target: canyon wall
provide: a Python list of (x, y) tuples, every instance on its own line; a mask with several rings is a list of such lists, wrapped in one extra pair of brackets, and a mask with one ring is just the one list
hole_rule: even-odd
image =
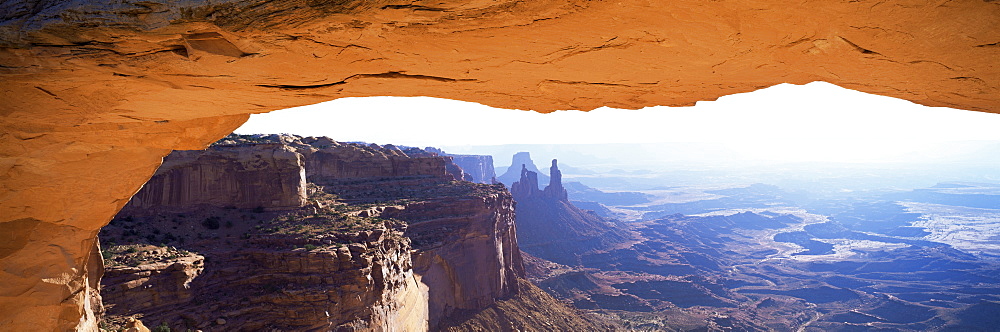
[(486, 155), (461, 155), (449, 154), (448, 156), (452, 157), (455, 164), (462, 168), (463, 171), (471, 176), (469, 181), (486, 184), (493, 183), (495, 180), (496, 176), (493, 165), (493, 160), (492, 156)]
[(138, 212), (160, 210), (178, 211), (204, 205), (220, 207), (280, 209), (296, 208), (305, 204), (306, 194), (306, 176), (303, 157), (291, 147), (281, 144), (257, 144), (253, 145), (219, 145), (205, 151), (175, 151), (165, 158), (164, 162), (154, 175), (131, 200), (124, 210)]
[(429, 176), (445, 179), (462, 179), (461, 174), (447, 168), (451, 162), (450, 158), (440, 157), (417, 148), (410, 148), (406, 151), (392, 145), (379, 146), (374, 144), (357, 144), (337, 142), (325, 137), (316, 138), (308, 137), (292, 143), (305, 158), (306, 174), (310, 181), (319, 182), (345, 179), (390, 177)]
[[(108, 269), (102, 292), (108, 305), (108, 314), (122, 316), (141, 314), (146, 325), (157, 326), (164, 324), (172, 328), (210, 331), (279, 329), (288, 330), (418, 331), (427, 329), (427, 289), (412, 273), (409, 242), (399, 230), (382, 228), (371, 231), (330, 235), (324, 239), (343, 244), (338, 246), (323, 246), (323, 240), (314, 241), (278, 236), (257, 236), (239, 241), (239, 246), (219, 249), (205, 248), (204, 256), (192, 253), (179, 257), (167, 256), (166, 250), (153, 250), (153, 262), (136, 266), (116, 266)], [(305, 250), (301, 246), (311, 243), (321, 249)]]
[(406, 221), (410, 223), (405, 235), (413, 240), (414, 248), (418, 250), (414, 257), (414, 271), (423, 277), (430, 290), (430, 326), (436, 327), (442, 319), (452, 315), (457, 311), (474, 312), (494, 304), (496, 300), (510, 297), (518, 292), (518, 280), (525, 277), (516, 235), (513, 200), (506, 191), (498, 190), (487, 195), (469, 198), (450, 198), (423, 202), (387, 210), (381, 215)]
[(0, 129), (0, 165), (5, 175), (0, 193), (0, 280), (0, 326), (11, 329), (97, 329), (89, 308), (87, 267), (97, 233), (155, 171), (162, 158), (174, 149), (199, 149), (229, 133), (252, 114), (354, 96), (433, 96), (526, 110), (589, 109), (604, 106), (631, 108), (658, 105), (684, 105), (782, 83), (800, 84), (820, 80), (861, 91), (906, 99), (921, 104), (1000, 113), (1000, 68), (994, 64), (1000, 52), (1000, 3), (993, 1), (922, 2), (865, 0), (848, 2), (746, 1), (597, 2), (593, 1), (446, 1), (434, 3), (269, 1), (99, 2), (83, 1), (6, 1), (0, 9)]
[(486, 184), (490, 184), (496, 182), (496, 174), (494, 169), (492, 156), (488, 155), (469, 155), (449, 154), (440, 149), (432, 147), (428, 147), (423, 150), (443, 156), (450, 157), (456, 166), (460, 167), (464, 175), (463, 179), (467, 181)]
[[(143, 250), (124, 251), (120, 245), (111, 251), (125, 256), (109, 269), (103, 287), (110, 314), (117, 318), (141, 313), (149, 326), (165, 323), (172, 327), (209, 330), (278, 328), (300, 330), (348, 328), (363, 331), (411, 331), (433, 328), (456, 313), (473, 313), (519, 293), (518, 280), (525, 278), (514, 226), (513, 200), (502, 186), (454, 182), (445, 169), (450, 159), (416, 150), (406, 152), (394, 147), (335, 142), (326, 138), (304, 138), (286, 135), (256, 136), (231, 136), (207, 150), (173, 153), (152, 181), (134, 197), (162, 197), (173, 188), (200, 188), (206, 192), (188, 194), (191, 198), (223, 193), (215, 188), (236, 188), (255, 193), (260, 200), (290, 198), (303, 199), (300, 205), (282, 209), (263, 209), (250, 205), (234, 206), (233, 198), (175, 199), (165, 208), (148, 202), (128, 205), (102, 236)], [(344, 222), (337, 218), (388, 225), (365, 231), (327, 231), (304, 237), (287, 234), (271, 234), (275, 229), (308, 229), (320, 219), (325, 226)], [(283, 174), (311, 174), (308, 194), (303, 184), (301, 196), (273, 188), (272, 182), (255, 181), (270, 172), (279, 177)], [(219, 186), (220, 180), (235, 172), (233, 165), (255, 165), (246, 184)], [(335, 200), (317, 201), (315, 197), (332, 194)], [(264, 158), (280, 152), (284, 159)], [(168, 247), (148, 249), (157, 243)], [(270, 213), (286, 217), (266, 218)]]

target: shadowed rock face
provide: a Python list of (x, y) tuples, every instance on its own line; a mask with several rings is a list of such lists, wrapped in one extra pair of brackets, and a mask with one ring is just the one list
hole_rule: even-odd
[(465, 155), (449, 154), (440, 149), (432, 147), (428, 147), (424, 150), (443, 156), (450, 157), (454, 163), (460, 170), (462, 175), (461, 179), (472, 182), (487, 184), (491, 184), (496, 182), (496, 176), (493, 164), (493, 160), (492, 156), (486, 155)]
[(611, 246), (626, 241), (625, 232), (593, 213), (579, 209), (568, 200), (566, 191), (561, 182), (561, 175), (557, 165), (557, 161), (553, 159), (550, 171), (550, 184), (543, 190), (538, 190), (536, 173), (522, 167), (520, 180), (512, 185), (510, 191), (516, 203), (516, 219), (519, 244), (523, 251), (535, 256), (561, 264), (578, 265), (580, 255), (597, 249), (607, 249)]
[(819, 80), (862, 91), (902, 98), (923, 104), (992, 112), (1000, 111), (1000, 69), (994, 64), (1000, 50), (1000, 3), (993, 1), (918, 3), (893, 1), (816, 2), (686, 1), (555, 1), (443, 2), (351, 1), (253, 0), (157, 2), (125, 2), (12, 0), (0, 5), (0, 96), (2, 163), (6, 175), (0, 201), (0, 233), (11, 241), (0, 241), (0, 323), (13, 329), (95, 329), (85, 295), (89, 279), (86, 267), (96, 234), (152, 174), (171, 149), (200, 149), (238, 127), (250, 114), (357, 95), (434, 96), (479, 102), (498, 107), (541, 110), (684, 105), (785, 82), (798, 84)]
[(469, 175), (470, 178), (465, 180), (487, 184), (496, 182), (496, 176), (493, 165), (493, 160), (492, 156), (486, 155), (447, 155), (452, 157), (455, 164), (461, 167), (464, 172)]
[(495, 195), (465, 199), (442, 199), (407, 205), (404, 209), (388, 209), (381, 215), (411, 222), (405, 235), (412, 240), (414, 249), (421, 250), (414, 257), (414, 272), (421, 276), (429, 289), (429, 325), (433, 327), (439, 326), (441, 320), (459, 311), (477, 311), (493, 304), (497, 299), (511, 297), (519, 292), (518, 280), (525, 277), (514, 225), (513, 202), (509, 194), (503, 192)]
[(557, 165), (557, 160), (553, 158), (550, 168), (550, 181), (548, 186), (544, 190), (545, 195), (553, 199), (564, 201), (568, 201), (568, 194), (562, 183), (562, 174)]

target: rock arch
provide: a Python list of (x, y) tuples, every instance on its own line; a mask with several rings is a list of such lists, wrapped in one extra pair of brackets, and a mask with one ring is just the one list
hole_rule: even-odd
[(821, 80), (852, 89), (910, 100), (921, 104), (1000, 113), (1000, 2), (986, 0), (896, 1), (669, 1), (628, 0), (618, 1), (379, 1), (245, 0), (174, 2), (7, 0), (0, 7), (0, 169), (0, 212), (0, 327), (7, 329), (95, 330), (96, 292), (91, 292), (99, 264), (93, 250), (95, 234), (145, 181), (171, 149), (198, 149), (238, 127), (251, 114), (352, 96), (432, 96), (480, 102), (491, 106), (549, 111), (557, 109), (630, 108), (657, 105), (685, 105), (782, 83), (804, 83)]

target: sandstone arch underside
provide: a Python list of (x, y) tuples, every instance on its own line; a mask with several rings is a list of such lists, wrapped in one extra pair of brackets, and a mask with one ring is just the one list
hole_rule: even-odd
[(0, 330), (96, 330), (93, 311), (100, 299), (90, 290), (101, 269), (99, 255), (94, 255), (94, 236), (151, 175), (170, 149), (198, 149), (236, 129), (251, 114), (353, 96), (431, 96), (478, 102), (497, 107), (550, 111), (555, 109), (634, 108), (657, 105), (683, 105), (778, 84), (825, 81), (856, 90), (910, 100), (921, 104), (1000, 113), (1000, 2), (988, 0), (896, 1), (579, 1), (317, 1), (313, 0), (123, 1), (113, 4), (96, 1), (9, 0), (0, 2), (0, 178)]

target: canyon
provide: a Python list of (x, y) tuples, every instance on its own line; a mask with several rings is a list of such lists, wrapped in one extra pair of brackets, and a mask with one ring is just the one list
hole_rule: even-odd
[[(101, 233), (107, 267), (101, 290), (107, 314), (106, 328), (120, 328), (136, 316), (148, 326), (165, 326), (175, 330), (327, 330), (376, 331), (466, 330), (478, 326), (534, 326), (520, 321), (542, 313), (548, 327), (599, 329), (603, 326), (580, 316), (573, 309), (551, 298), (526, 281), (515, 231), (513, 199), (502, 186), (457, 181), (447, 170), (452, 158), (419, 149), (337, 142), (329, 139), (283, 135), (232, 136), (203, 151), (178, 151), (169, 156), (153, 178)], [(500, 311), (504, 318), (476, 316), (484, 310)], [(518, 305), (504, 307), (508, 301)]]
[(446, 153), (439, 148), (428, 147), (424, 150), (443, 156), (451, 157), (454, 164), (462, 170), (463, 174), (461, 179), (472, 182), (488, 184), (496, 183), (496, 174), (493, 165), (493, 160), (492, 156), (486, 155), (470, 155), (450, 154)]
[(0, 7), (0, 77), (3, 184), (0, 227), (0, 326), (11, 329), (96, 330), (92, 292), (96, 235), (156, 171), (163, 157), (175, 149), (201, 149), (234, 130), (248, 115), (345, 97), (380, 95), (427, 95), (479, 102), (492, 106), (543, 111), (609, 106), (631, 108), (655, 105), (684, 105), (785, 82), (800, 84), (819, 79), (861, 91), (897, 97), (928, 105), (997, 113), (1000, 73), (994, 64), (997, 53), (999, 5), (993, 1), (914, 3), (903, 1), (872, 1), (808, 3), (788, 2), (573, 2), (356, 2), (260, 1), (120, 2), (10, 0)]
[[(595, 156), (590, 170), (575, 163), (585, 164), (586, 158), (576, 158), (573, 167), (550, 166), (552, 183), (544, 190), (534, 189), (533, 173), (522, 167), (523, 179), (510, 189), (518, 205), (518, 230), (543, 235), (522, 239), (526, 272), (530, 280), (553, 296), (632, 331), (688, 330), (799, 331), (948, 331), (981, 330), (994, 323), (1000, 311), (997, 246), (998, 186), (995, 182), (941, 182), (928, 188), (899, 189), (916, 176), (925, 182), (940, 176), (993, 179), (996, 161), (986, 158), (980, 168), (958, 168), (952, 172), (938, 173), (955, 165), (947, 162), (919, 172), (920, 166), (901, 166), (887, 171), (881, 163), (850, 171), (811, 165), (804, 170), (784, 165), (768, 167), (767, 176), (758, 173), (741, 174), (745, 164), (698, 172), (659, 170), (622, 170), (627, 160), (609, 166), (604, 156)], [(522, 218), (522, 203), (547, 198), (551, 201), (568, 201), (575, 206), (579, 202), (614, 213), (617, 236), (604, 236), (598, 246), (586, 245), (595, 242), (579, 234), (578, 229), (594, 229), (549, 206), (546, 228), (569, 227), (552, 231)], [(568, 179), (617, 185), (610, 193), (577, 182), (577, 190), (556, 194), (557, 183)], [(577, 239), (558, 244), (575, 255), (557, 255), (531, 247), (535, 240), (545, 245), (568, 238)], [(763, 183), (732, 185), (734, 175), (785, 182), (783, 186)], [(784, 188), (796, 176), (809, 182), (792, 190)], [(570, 153), (585, 155), (589, 151), (566, 149)], [(539, 149), (559, 152), (550, 145)], [(692, 186), (680, 186), (677, 182), (696, 183)], [(897, 174), (898, 179), (888, 179), (886, 174)]]
[[(526, 164), (533, 164), (531, 160), (519, 160), (516, 154), (514, 163), (522, 162), (520, 179), (512, 185), (510, 191), (513, 198), (517, 203), (516, 216), (518, 235), (522, 250), (536, 257), (565, 265), (580, 265), (580, 256), (596, 251), (605, 251), (626, 241), (629, 236), (626, 230), (618, 228), (612, 221), (603, 219), (592, 212), (579, 209), (569, 201), (566, 189), (562, 187), (561, 174), (557, 165), (557, 160), (553, 160), (550, 169), (550, 183), (543, 190), (539, 190), (537, 174), (527, 168)], [(522, 153), (523, 158), (530, 158), (527, 153)], [(515, 169), (513, 164), (510, 169)]]

